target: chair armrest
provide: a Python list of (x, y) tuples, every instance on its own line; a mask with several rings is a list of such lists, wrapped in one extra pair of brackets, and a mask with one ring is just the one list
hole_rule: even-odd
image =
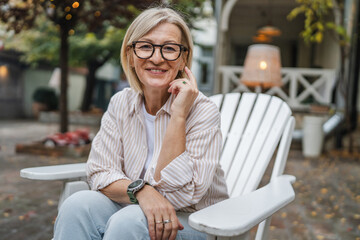
[(189, 225), (197, 230), (211, 235), (228, 237), (241, 235), (255, 226), (292, 201), (295, 197), (295, 193), (290, 182), (295, 178), (283, 175), (274, 179), (267, 185), (257, 190), (245, 195), (234, 198), (228, 199), (198, 211), (189, 216)]
[(78, 163), (74, 164), (69, 164), (49, 166), (35, 167), (22, 169), (20, 172), (20, 176), (24, 178), (35, 180), (63, 180), (77, 178), (81, 178), (86, 177), (86, 163)]

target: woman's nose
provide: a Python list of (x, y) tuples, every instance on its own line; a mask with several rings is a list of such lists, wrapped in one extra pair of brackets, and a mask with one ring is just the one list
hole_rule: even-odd
[(155, 47), (154, 53), (153, 54), (150, 59), (152, 61), (155, 63), (160, 63), (164, 61), (163, 57), (162, 57), (160, 48), (159, 47)]

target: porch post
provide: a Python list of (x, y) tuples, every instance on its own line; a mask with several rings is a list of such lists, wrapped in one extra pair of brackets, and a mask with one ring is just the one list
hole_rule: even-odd
[(228, 0), (223, 4), (223, 0), (216, 0), (216, 8), (217, 16), (216, 14), (218, 25), (218, 34), (216, 48), (215, 56), (214, 81), (214, 87), (213, 92), (214, 94), (219, 93), (223, 91), (221, 82), (221, 78), (219, 68), (221, 66), (224, 64), (224, 55), (229, 47), (225, 45), (229, 22), (230, 15), (233, 8), (238, 0)]

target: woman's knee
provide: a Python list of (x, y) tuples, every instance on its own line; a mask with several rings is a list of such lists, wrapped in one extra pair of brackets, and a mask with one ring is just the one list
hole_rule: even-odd
[(132, 239), (132, 237), (136, 237), (136, 239), (148, 239), (149, 236), (146, 217), (141, 209), (138, 205), (132, 205), (125, 207), (120, 210), (111, 216), (107, 224), (105, 234), (105, 239), (111, 239), (111, 236), (121, 236), (125, 239)]
[(92, 208), (95, 208), (101, 205), (101, 201), (102, 202), (105, 200), (103, 194), (100, 193), (95, 191), (85, 190), (84, 191), (80, 191), (73, 194), (64, 201), (60, 209), (60, 212), (64, 211), (75, 212), (83, 211), (87, 211)]
[(126, 207), (125, 207), (114, 214), (113, 214), (109, 220), (108, 225), (121, 226), (126, 229), (128, 228), (133, 229), (132, 227), (141, 228), (147, 228), (147, 221), (146, 217), (141, 209), (139, 205), (131, 205)]

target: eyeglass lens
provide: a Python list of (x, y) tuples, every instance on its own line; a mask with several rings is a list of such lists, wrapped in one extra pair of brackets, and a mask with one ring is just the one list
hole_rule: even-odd
[(145, 59), (149, 58), (153, 55), (156, 46), (159, 46), (163, 58), (167, 60), (175, 60), (180, 56), (181, 52), (181, 46), (176, 44), (175, 44), (153, 45), (153, 44), (146, 42), (136, 42), (134, 47), (135, 53), (139, 58), (141, 58)]

